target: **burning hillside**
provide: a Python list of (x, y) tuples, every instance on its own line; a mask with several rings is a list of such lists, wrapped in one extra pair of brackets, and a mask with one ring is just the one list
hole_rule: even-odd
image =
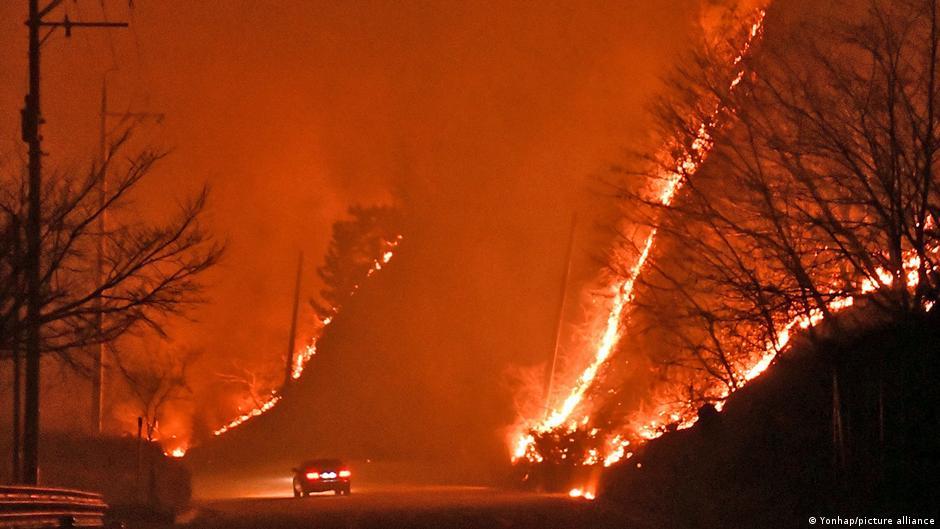
[[(611, 285), (612, 301), (602, 333), (597, 342), (597, 348), (590, 363), (576, 380), (571, 390), (558, 407), (549, 411), (546, 417), (526, 426), (527, 431), (516, 440), (512, 460), (524, 459), (540, 464), (544, 459), (537, 446), (536, 438), (565, 432), (569, 434), (586, 427), (590, 419), (589, 411), (584, 409), (583, 400), (619, 342), (625, 312), (634, 298), (634, 290), (640, 274), (644, 272), (658, 232), (652, 227), (641, 245), (639, 253), (626, 276)], [(675, 167), (661, 176), (661, 189), (654, 199), (668, 207), (682, 187), (685, 177), (694, 173), (707, 157), (713, 144), (712, 133), (729, 109), (720, 104), (706, 120), (699, 125), (694, 139), (685, 153), (677, 159)], [(590, 428), (587, 435), (593, 439), (603, 436), (598, 446), (587, 450), (587, 454), (582, 456), (581, 464), (610, 466), (627, 454), (626, 448), (631, 443), (622, 433), (602, 432), (597, 428)], [(761, 33), (764, 13), (760, 12), (752, 25), (739, 53), (732, 61), (737, 71), (729, 86), (729, 91), (733, 91), (745, 74), (742, 62)], [(562, 449), (561, 459), (566, 459), (569, 455)], [(648, 427), (656, 427), (653, 421)]]
[[(290, 380), (300, 379), (308, 363), (316, 355), (318, 341), (340, 309), (340, 305), (334, 305), (329, 308), (329, 315), (320, 318), (306, 345), (294, 352), (290, 366)], [(282, 398), (281, 391), (274, 390), (264, 401), (231, 420), (213, 431), (213, 436), (219, 436), (274, 408)], [(389, 240), (380, 240), (379, 243), (382, 249), (381, 253), (373, 259), (358, 281), (363, 281), (389, 263), (403, 237), (399, 235)], [(355, 282), (347, 296), (353, 296), (359, 287), (359, 282)]]
[[(627, 224), (643, 234), (624, 238), (628, 265), (613, 265), (624, 273), (609, 287), (611, 301), (588, 364), (570, 389), (544, 417), (530, 417), (513, 443), (513, 461), (581, 466), (609, 466), (631, 455), (645, 440), (694, 425), (704, 404), (720, 411), (729, 395), (763, 373), (799, 333), (815, 340), (818, 325), (866, 298), (890, 320), (932, 310), (935, 301), (938, 264), (935, 171), (935, 137), (932, 108), (933, 88), (920, 82), (930, 75), (936, 33), (915, 8), (875, 5), (861, 23), (829, 4), (795, 14), (792, 5), (781, 3), (766, 17), (761, 10), (735, 53), (701, 52), (677, 78), (675, 94), (655, 110), (668, 144), (657, 155), (645, 157), (654, 191), (623, 188)], [(622, 339), (637, 321), (646, 321), (647, 331), (658, 337), (660, 385), (638, 410), (624, 404), (620, 385), (625, 383), (622, 366), (631, 360)], [(880, 61), (889, 47), (906, 58), (904, 64)], [(900, 111), (912, 117), (908, 124), (900, 124), (892, 117)], [(872, 70), (843, 64), (875, 64)], [(838, 421), (835, 436), (841, 439), (844, 426)], [(817, 21), (807, 36), (809, 16)], [(901, 100), (890, 95), (898, 91), (907, 95)], [(807, 46), (791, 45), (803, 37)], [(871, 92), (886, 95), (871, 100)]]

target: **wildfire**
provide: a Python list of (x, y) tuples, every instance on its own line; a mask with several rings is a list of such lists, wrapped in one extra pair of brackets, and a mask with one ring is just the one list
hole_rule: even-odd
[(163, 452), (165, 456), (177, 459), (182, 458), (186, 455), (188, 448), (188, 443), (184, 440), (180, 439), (175, 435), (174, 435), (160, 439), (153, 439), (156, 441), (163, 447)]
[[(807, 315), (798, 316), (789, 322), (777, 333), (775, 341), (767, 345), (766, 351), (759, 361), (745, 374), (745, 382), (752, 380), (764, 372), (776, 356), (789, 342), (792, 330), (796, 327), (807, 329), (816, 325), (825, 317), (822, 310), (814, 309)], [(874, 277), (865, 278), (858, 287), (859, 292), (867, 294), (892, 285), (895, 277), (883, 269), (877, 268)], [(912, 252), (905, 257), (901, 267), (905, 270), (906, 286), (910, 289), (914, 289), (918, 286), (920, 278), (918, 271), (921, 263), (919, 256)], [(846, 296), (834, 300), (827, 304), (827, 308), (830, 313), (836, 313), (854, 305), (855, 301), (854, 296)], [(939, 247), (931, 250), (932, 254), (940, 251)], [(930, 306), (924, 307), (929, 310)]]
[[(581, 373), (568, 395), (559, 407), (551, 411), (544, 420), (529, 427), (528, 431), (546, 433), (566, 425), (572, 432), (577, 426), (578, 420), (571, 420), (572, 415), (582, 402), (585, 394), (593, 384), (600, 369), (608, 359), (620, 338), (620, 326), (623, 312), (633, 299), (635, 283), (645, 267), (658, 232), (653, 228), (648, 234), (636, 261), (625, 278), (611, 285), (612, 300), (609, 313), (595, 353), (588, 367)], [(686, 153), (678, 162), (674, 170), (662, 178), (663, 186), (657, 198), (662, 205), (669, 205), (681, 188), (684, 176), (693, 175), (707, 156), (713, 145), (713, 139), (710, 132), (718, 125), (719, 117), (726, 110), (720, 103), (709, 119), (698, 126), (697, 136)], [(523, 457), (532, 462), (542, 462), (542, 457), (534, 446), (535, 439), (531, 432), (523, 435), (516, 441), (513, 453), (513, 462)], [(750, 51), (752, 44), (761, 34), (765, 12), (760, 11), (739, 54), (734, 60), (734, 66), (739, 65)], [(606, 467), (623, 457), (625, 446), (616, 441), (611, 440), (611, 449), (603, 458)], [(730, 90), (734, 90), (743, 78), (745, 71), (741, 68), (730, 85)]]
[[(333, 315), (320, 320), (307, 345), (294, 354), (291, 367), (291, 379), (295, 380), (301, 377), (307, 364), (317, 353), (317, 344), (325, 329), (330, 325), (339, 309), (333, 306), (332, 311)], [(219, 436), (272, 409), (283, 399), (282, 395), (275, 390), (271, 394), (268, 399), (256, 407), (236, 417), (226, 424), (213, 431), (213, 436)], [(385, 241), (382, 255), (375, 259), (367, 274), (368, 278), (381, 269), (393, 258), (395, 248), (400, 244), (403, 236), (397, 235), (393, 241)], [(355, 285), (350, 295), (354, 294), (359, 285)]]
[[(328, 316), (320, 320), (318, 326), (310, 340), (310, 343), (294, 355), (291, 374), (291, 378), (296, 380), (300, 378), (307, 363), (317, 352), (317, 343), (325, 328), (330, 325), (333, 320), (333, 316)], [(402, 236), (398, 235), (395, 239), (384, 243), (385, 249), (380, 257), (374, 260), (373, 264), (366, 273), (366, 277), (370, 277), (375, 273), (383, 268), (392, 258), (394, 254), (394, 250), (401, 242)], [(354, 295), (359, 286), (358, 283), (350, 294), (350, 296)], [(332, 311), (333, 315), (337, 313), (339, 309), (333, 306)]]
[[(536, 444), (539, 434), (573, 434), (579, 426), (587, 426), (586, 411), (582, 421), (572, 415), (582, 407), (584, 397), (620, 338), (622, 315), (633, 299), (633, 288), (648, 259), (657, 234), (654, 228), (648, 234), (638, 257), (627, 275), (612, 286), (613, 296), (603, 333), (596, 342), (597, 348), (592, 360), (575, 382), (566, 399), (539, 422), (532, 423), (515, 441), (512, 456), (513, 462), (523, 459), (531, 463), (539, 463), (545, 460)], [(716, 410), (721, 411), (722, 405), (731, 392), (742, 387), (766, 371), (780, 352), (785, 349), (797, 332), (817, 326), (828, 314), (834, 314), (854, 306), (858, 301), (858, 296), (869, 294), (894, 286), (901, 281), (912, 292), (916, 291), (923, 273), (921, 258), (912, 250), (902, 256), (902, 270), (897, 276), (881, 267), (860, 278), (846, 289), (857, 294), (836, 296), (823, 306), (795, 316), (775, 330), (772, 337), (752, 358), (752, 363), (733, 387), (726, 387), (717, 393)], [(633, 435), (640, 443), (656, 438), (673, 429), (686, 429), (697, 423), (698, 415), (692, 408), (670, 409), (670, 405), (663, 405), (651, 420), (649, 415), (623, 429), (630, 434), (617, 433), (585, 450), (581, 465), (594, 466), (602, 464), (605, 468), (634, 455), (626, 449), (631, 445), (624, 435)], [(684, 176), (694, 175), (714, 145), (710, 132), (716, 129), (721, 114), (727, 110), (719, 106), (708, 121), (699, 127), (697, 137), (684, 157), (679, 160), (673, 173), (662, 178), (664, 185), (656, 199), (662, 204), (669, 205), (681, 188)], [(734, 64), (741, 65), (753, 42), (761, 33), (764, 15), (762, 11), (750, 32), (750, 36)], [(593, 496), (593, 490), (582, 485), (571, 489), (568, 494), (573, 498)], [(745, 74), (742, 67), (729, 85), (731, 92), (739, 85)], [(586, 432), (587, 438), (600, 440), (598, 427)], [(933, 301), (925, 301), (923, 309), (933, 310)], [(929, 249), (932, 254), (940, 253), (940, 246)], [(642, 468), (641, 462), (635, 468)]]
[[(765, 350), (760, 357), (746, 373), (738, 388), (764, 373), (780, 351), (784, 349), (789, 342), (795, 329), (808, 329), (820, 323), (824, 318), (823, 310), (815, 309), (807, 315), (801, 315), (792, 319), (777, 332), (774, 340), (767, 344)], [(603, 459), (603, 466), (608, 467), (624, 458), (629, 459), (634, 454), (625, 450), (631, 443), (618, 434), (608, 441), (606, 455)], [(895, 277), (882, 269), (877, 269), (874, 278), (866, 278), (859, 283), (858, 291), (864, 295), (892, 285)], [(913, 290), (918, 286), (920, 278), (918, 271), (920, 266), (920, 258), (912, 252), (906, 255), (902, 265), (907, 288)], [(697, 422), (698, 417), (694, 410), (688, 410), (684, 413), (674, 411), (668, 413), (664, 410), (657, 415), (668, 418), (677, 430), (689, 428)], [(641, 439), (650, 440), (660, 437), (666, 431), (664, 421), (654, 419), (634, 428)], [(534, 438), (531, 434), (520, 440), (520, 446), (516, 447), (515, 458), (525, 457), (534, 462), (542, 462), (542, 457), (534, 448)], [(853, 306), (856, 300), (852, 295), (832, 300), (826, 307), (830, 313), (836, 313)], [(597, 465), (600, 461), (597, 449), (589, 449), (581, 465), (590, 466)], [(730, 394), (729, 388), (724, 388), (715, 407), (720, 411), (725, 398)], [(587, 493), (580, 488), (573, 488), (568, 492), (571, 497), (587, 497)], [(940, 247), (932, 248), (930, 253), (940, 253)], [(597, 436), (598, 430), (594, 429), (590, 433), (592, 437)], [(929, 302), (924, 308), (931, 310), (932, 306)]]
[(268, 399), (259, 406), (248, 411), (233, 419), (228, 423), (215, 430), (212, 435), (219, 436), (241, 425), (255, 417), (259, 416), (271, 409), (281, 400), (282, 396), (275, 391), (271, 395)]
[(333, 319), (328, 317), (320, 321), (319, 331), (313, 337), (308, 345), (294, 355), (291, 374), (292, 379), (299, 379), (302, 374), (307, 362), (317, 353), (317, 342), (322, 329), (328, 325)]
[[(809, 314), (797, 316), (791, 320), (777, 332), (774, 340), (767, 344), (763, 354), (745, 374), (738, 388), (761, 375), (789, 342), (795, 328), (808, 329), (815, 326), (823, 320), (825, 315), (821, 309), (813, 309)], [(866, 278), (859, 283), (858, 291), (863, 294), (868, 294), (893, 285), (894, 277), (879, 267), (873, 278)], [(905, 257), (901, 267), (905, 270), (906, 288), (913, 290), (918, 286), (920, 277), (918, 271), (921, 258), (912, 252)], [(674, 412), (670, 418), (678, 430), (689, 428), (697, 422), (698, 418), (697, 414), (690, 410), (685, 415)], [(855, 305), (854, 296), (845, 296), (833, 300), (825, 306), (832, 315)], [(640, 436), (648, 440), (655, 439), (665, 432), (657, 421), (651, 421), (638, 429)], [(719, 395), (715, 407), (720, 412), (725, 399), (730, 395), (731, 390), (725, 387)], [(924, 309), (931, 310), (932, 305), (929, 301)], [(940, 252), (940, 247), (931, 249), (932, 253)]]
[(629, 441), (622, 438), (622, 436), (618, 434), (613, 437), (610, 441), (610, 449), (603, 461), (603, 466), (608, 467), (618, 462), (624, 457), (630, 458), (634, 454), (626, 451), (626, 447), (630, 445)]
[(583, 490), (580, 488), (572, 488), (568, 493), (569, 497), (574, 498), (582, 498), (588, 500), (595, 500), (595, 492), (588, 490)]

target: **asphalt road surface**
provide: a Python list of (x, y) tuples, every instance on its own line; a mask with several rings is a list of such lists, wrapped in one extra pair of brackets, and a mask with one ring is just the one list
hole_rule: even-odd
[(393, 487), (354, 489), (351, 497), (335, 496), (330, 493), (303, 498), (279, 497), (204, 500), (196, 503), (196, 507), (190, 514), (187, 526), (195, 528), (349, 528), (361, 529), (384, 528), (494, 528), (597, 528), (612, 527), (628, 529), (635, 526), (617, 507), (603, 502), (569, 498), (565, 495), (550, 495), (476, 487)]

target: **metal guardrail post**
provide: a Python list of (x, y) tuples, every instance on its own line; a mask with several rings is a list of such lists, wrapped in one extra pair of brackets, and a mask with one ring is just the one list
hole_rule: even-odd
[(0, 529), (10, 529), (104, 527), (104, 519), (108, 506), (100, 494), (68, 489), (25, 486), (0, 486)]

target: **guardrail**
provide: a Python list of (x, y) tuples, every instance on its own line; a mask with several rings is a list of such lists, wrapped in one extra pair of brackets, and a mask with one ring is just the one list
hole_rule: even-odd
[(54, 488), (23, 486), (0, 486), (0, 529), (22, 529), (76, 527), (104, 527), (104, 516), (108, 507), (100, 494), (74, 490)]

